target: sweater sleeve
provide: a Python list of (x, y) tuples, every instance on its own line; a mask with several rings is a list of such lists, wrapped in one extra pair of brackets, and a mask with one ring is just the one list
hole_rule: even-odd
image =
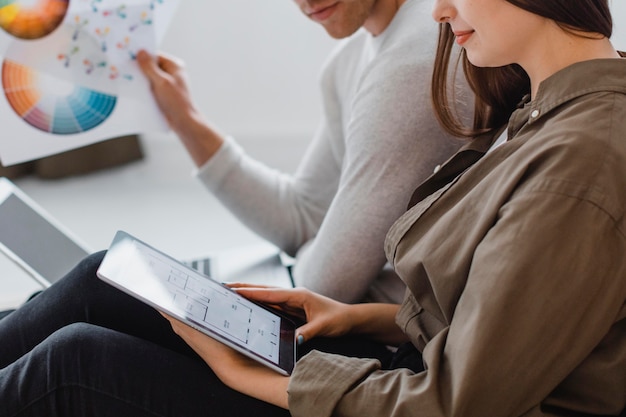
[[(545, 182), (544, 189), (526, 190), (502, 207), (501, 217), (477, 247), (467, 281), (450, 324), (429, 340), (423, 352), (427, 371), (415, 375), (405, 370), (380, 371), (374, 363), (350, 358), (338, 358), (319, 353), (298, 363), (290, 384), (290, 409), (293, 416), (361, 416), (366, 415), (442, 417), (446, 416), (483, 417), (552, 415), (546, 409), (565, 406), (585, 414), (616, 415), (624, 406), (626, 353), (624, 339), (626, 285), (622, 277), (626, 276), (626, 239), (609, 213), (593, 203), (562, 194), (557, 184), (552, 184), (552, 192)], [(558, 241), (545, 242), (546, 230), (559, 230), (558, 235)], [(563, 403), (566, 399), (594, 398), (597, 402)], [(585, 228), (584, 239), (579, 238), (577, 224), (595, 225)]]
[[(221, 203), (245, 225), (260, 236), (274, 244), (293, 257), (303, 242), (312, 237), (322, 221), (325, 210), (321, 194), (315, 193), (317, 200), (309, 200), (304, 196), (292, 176), (269, 167), (249, 156), (232, 138), (228, 137), (217, 153), (198, 170), (196, 176), (204, 186), (216, 196)], [(329, 161), (329, 167), (322, 172), (332, 171), (332, 161), (322, 156), (321, 160)], [(309, 148), (320, 148), (313, 143)]]

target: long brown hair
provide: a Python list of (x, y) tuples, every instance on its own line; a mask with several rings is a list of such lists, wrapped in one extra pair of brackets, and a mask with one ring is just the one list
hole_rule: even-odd
[[(477, 67), (471, 64), (463, 50), (454, 62), (452, 57), (455, 37), (447, 23), (440, 23), (439, 37), (431, 87), (434, 111), (442, 127), (452, 135), (463, 137), (473, 137), (499, 129), (507, 123), (510, 116), (525, 95), (530, 94), (530, 81), (524, 70), (517, 63), (497, 68)], [(577, 33), (597, 34), (610, 38), (613, 25), (608, 0), (505, 0), (519, 7), (530, 12), (555, 21), (565, 30)], [(455, 110), (454, 101), (454, 90), (449, 91), (450, 71), (457, 71), (460, 65), (475, 96), (474, 117), (473, 126), (465, 126)]]

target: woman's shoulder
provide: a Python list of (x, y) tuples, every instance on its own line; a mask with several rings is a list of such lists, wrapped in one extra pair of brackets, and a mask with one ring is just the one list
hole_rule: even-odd
[[(596, 205), (617, 219), (624, 216), (626, 205), (626, 126), (626, 94), (604, 91), (580, 96), (554, 109), (541, 120), (526, 125), (512, 141), (519, 140), (522, 144), (514, 156), (524, 168), (524, 184), (521, 189), (525, 191), (550, 193), (570, 196)], [(528, 116), (532, 119), (532, 110)]]

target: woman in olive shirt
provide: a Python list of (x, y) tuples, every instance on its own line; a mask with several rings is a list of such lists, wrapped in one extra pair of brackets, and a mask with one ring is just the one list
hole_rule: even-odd
[[(362, 334), (393, 345), (407, 340), (422, 353), (426, 371), (382, 370), (379, 362), (313, 351), (298, 362), (292, 377), (267, 376), (275, 383), (260, 385), (266, 371), (227, 362), (219, 344), (202, 342), (203, 337), (174, 321), (174, 329), (195, 348), (219, 376), (232, 387), (289, 409), (293, 416), (470, 416), (619, 415), (626, 405), (626, 64), (609, 41), (612, 24), (607, 0), (535, 0), (438, 0), (432, 14), (443, 24), (433, 94), (440, 119), (451, 132), (475, 138), (414, 192), (409, 211), (395, 223), (386, 238), (386, 255), (408, 287), (403, 306), (375, 305), (343, 305), (302, 290), (288, 291), (240, 288), (241, 294), (264, 302), (303, 309), (310, 322), (298, 330), (302, 341), (322, 335)], [(463, 64), (478, 98), (475, 126), (464, 127), (447, 103), (445, 84), (449, 54), (453, 40), (464, 47)]]
[[(609, 41), (612, 23), (607, 0), (436, 0), (433, 15), (442, 25), (433, 88), (434, 104), (443, 125), (453, 133), (473, 139), (415, 191), (408, 211), (392, 227), (386, 239), (386, 255), (408, 287), (403, 305), (366, 304), (346, 305), (301, 289), (285, 290), (236, 286), (242, 295), (281, 307), (309, 319), (298, 331), (298, 340), (308, 346), (318, 337), (371, 338), (383, 344), (401, 346), (390, 360), (363, 359), (313, 351), (298, 361), (291, 377), (284, 377), (235, 353), (229, 348), (170, 318), (172, 328), (209, 366), (183, 353), (156, 318), (145, 318), (140, 326), (129, 316), (127, 329), (106, 329), (106, 317), (87, 317), (101, 324), (67, 324), (13, 363), (4, 362), (23, 340), (6, 340), (0, 323), (0, 415), (215, 415), (245, 415), (292, 416), (536, 416), (619, 415), (626, 405), (626, 61), (621, 59)], [(454, 114), (447, 89), (451, 45), (455, 41), (465, 49), (461, 60), (477, 97), (475, 125), (466, 128)], [(57, 290), (94, 280), (95, 258), (80, 265)], [(111, 291), (93, 300), (123, 315), (126, 299)], [(44, 293), (35, 300), (42, 308), (56, 300)], [(155, 385), (170, 387), (172, 395), (155, 395)], [(186, 377), (172, 382), (175, 372)]]

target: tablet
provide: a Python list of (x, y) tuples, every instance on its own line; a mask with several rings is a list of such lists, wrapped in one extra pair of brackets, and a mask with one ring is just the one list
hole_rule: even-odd
[(296, 325), (289, 318), (274, 310), (246, 299), (224, 285), (172, 258), (125, 232), (118, 231), (97, 272), (99, 278), (151, 306), (172, 316), (284, 375), (290, 375), (294, 367), (296, 351), (295, 334)]

